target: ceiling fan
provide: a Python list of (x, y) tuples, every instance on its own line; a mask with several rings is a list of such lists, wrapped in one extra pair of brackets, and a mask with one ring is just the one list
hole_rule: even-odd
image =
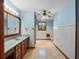
[(42, 16), (44, 17), (51, 18), (52, 16), (52, 12), (49, 10), (42, 10)]

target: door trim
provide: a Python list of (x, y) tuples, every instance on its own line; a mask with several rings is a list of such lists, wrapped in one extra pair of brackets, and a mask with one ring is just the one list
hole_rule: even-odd
[(4, 0), (0, 0), (0, 59), (4, 59)]

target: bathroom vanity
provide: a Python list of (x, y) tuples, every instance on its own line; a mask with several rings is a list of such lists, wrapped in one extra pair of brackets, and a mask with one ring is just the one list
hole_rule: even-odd
[(5, 59), (22, 59), (25, 54), (26, 54), (27, 50), (29, 43), (28, 45), (29, 37), (27, 36), (22, 36), (20, 37), (19, 37), (11, 39), (6, 40), (4, 46), (5, 46), (4, 51), (5, 49)]
[(9, 12), (5, 10), (4, 13), (4, 38), (5, 36), (4, 41), (4, 47), (5, 59), (22, 59), (25, 54), (26, 54), (27, 50), (29, 43), (28, 45), (29, 40), (29, 36), (27, 35), (23, 36), (25, 35), (21, 35), (21, 18), (16, 15), (14, 15), (14, 14)]

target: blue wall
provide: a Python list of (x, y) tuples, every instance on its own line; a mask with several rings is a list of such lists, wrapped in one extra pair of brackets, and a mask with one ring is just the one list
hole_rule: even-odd
[(34, 27), (34, 12), (32, 11), (22, 11), (21, 14), (22, 18), (21, 16), (22, 20), (22, 25), (26, 27)]
[(21, 14), (22, 22), (22, 26), (21, 31), (22, 29), (21, 34), (29, 35), (30, 37), (29, 44), (30, 42), (29, 47), (35, 47), (35, 40), (34, 36), (35, 38), (34, 33), (34, 29), (33, 31), (35, 19), (34, 18), (34, 12), (32, 11), (22, 11)]
[(46, 22), (47, 24), (45, 25), (52, 27), (53, 27), (53, 20), (36, 20), (36, 25), (38, 25), (38, 22)]

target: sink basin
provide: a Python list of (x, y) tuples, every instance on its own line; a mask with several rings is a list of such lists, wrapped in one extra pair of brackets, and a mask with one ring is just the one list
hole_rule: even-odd
[(28, 34), (22, 34), (23, 37), (28, 36), (30, 35)]
[(16, 38), (16, 40), (21, 40), (18, 38)]

